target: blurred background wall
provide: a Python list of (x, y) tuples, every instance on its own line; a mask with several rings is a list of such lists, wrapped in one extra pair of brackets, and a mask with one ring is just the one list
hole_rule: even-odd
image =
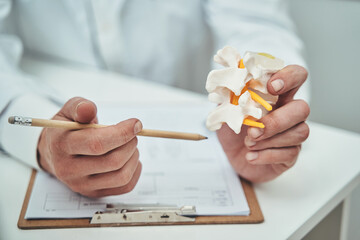
[[(360, 38), (360, 0), (289, 0), (290, 11), (297, 27), (298, 33), (305, 43), (311, 81), (311, 110), (310, 120), (360, 133)], [(341, 239), (347, 239), (351, 240), (360, 239), (360, 186), (353, 193), (350, 200), (350, 209), (341, 205), (337, 208), (311, 232), (304, 239), (339, 239), (340, 237), (337, 232), (341, 227), (345, 230), (342, 234)], [(345, 226), (340, 226), (340, 219), (343, 207), (348, 214), (343, 215), (347, 220)], [(342, 155), (346, 158), (346, 152)]]

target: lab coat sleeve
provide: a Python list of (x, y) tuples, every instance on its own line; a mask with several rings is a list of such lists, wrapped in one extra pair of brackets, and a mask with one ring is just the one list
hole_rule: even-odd
[[(269, 53), (284, 60), (286, 65), (295, 64), (306, 67), (306, 63), (303, 56), (304, 47), (302, 42), (296, 34), (294, 24), (288, 15), (287, 2), (282, 0), (208, 0), (205, 5), (205, 12), (206, 20), (214, 39), (215, 50), (220, 49), (227, 45), (235, 47), (242, 56), (246, 51), (263, 52)], [(309, 80), (300, 89), (295, 97), (303, 99), (310, 101), (309, 90)]]
[(11, 1), (3, 1), (0, 5), (0, 150), (4, 153), (34, 168), (39, 169), (37, 161), (37, 144), (42, 129), (33, 127), (23, 127), (11, 125), (7, 122), (8, 117), (12, 115), (28, 116), (32, 117), (51, 118), (59, 109), (59, 105), (52, 101), (47, 88), (43, 86), (34, 78), (21, 72), (18, 66), (23, 52), (23, 46), (20, 39), (14, 33), (11, 28), (11, 21), (8, 19), (11, 12)]

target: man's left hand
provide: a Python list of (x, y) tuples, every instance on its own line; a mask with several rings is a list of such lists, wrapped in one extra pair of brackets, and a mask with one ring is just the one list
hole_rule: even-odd
[(280, 95), (278, 101), (271, 112), (258, 121), (265, 124), (265, 129), (243, 126), (240, 134), (235, 134), (225, 123), (217, 133), (218, 137), (229, 160), (237, 173), (241, 176), (253, 182), (262, 182), (270, 180), (276, 177), (294, 165), (300, 152), (302, 142), (306, 140), (309, 134), (309, 128), (305, 121), (310, 113), (310, 109), (307, 103), (302, 100), (294, 100), (294, 95), (306, 80), (308, 73), (303, 67), (295, 65), (289, 65), (273, 75), (268, 82), (267, 87), (270, 94), (275, 95)]

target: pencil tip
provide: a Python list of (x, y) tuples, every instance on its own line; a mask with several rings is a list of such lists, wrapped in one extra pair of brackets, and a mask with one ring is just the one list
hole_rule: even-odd
[(11, 124), (14, 124), (15, 120), (15, 118), (16, 117), (12, 116), (8, 118), (8, 122)]

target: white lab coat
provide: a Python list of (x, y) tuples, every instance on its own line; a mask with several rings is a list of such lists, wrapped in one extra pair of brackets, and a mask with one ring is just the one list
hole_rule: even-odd
[[(268, 52), (285, 60), (287, 64), (305, 65), (301, 53), (303, 44), (294, 33), (294, 27), (286, 13), (286, 2), (279, 0), (213, 0), (117, 0), (59, 0), (55, 1), (39, 0), (3, 0), (0, 5), (0, 146), (5, 152), (37, 169), (36, 148), (41, 128), (22, 128), (21, 131), (8, 127), (7, 116), (14, 112), (30, 116), (38, 115), (50, 118), (61, 108), (52, 102), (45, 87), (19, 70), (18, 65), (24, 51), (28, 54), (56, 61), (63, 61), (116, 71), (125, 74), (153, 81), (199, 91), (204, 87), (212, 56), (216, 50), (226, 45), (234, 46), (242, 53), (248, 51)], [(16, 145), (6, 140), (15, 135), (20, 134)], [(301, 95), (306, 98), (306, 89)], [(42, 106), (35, 109), (28, 106)]]

